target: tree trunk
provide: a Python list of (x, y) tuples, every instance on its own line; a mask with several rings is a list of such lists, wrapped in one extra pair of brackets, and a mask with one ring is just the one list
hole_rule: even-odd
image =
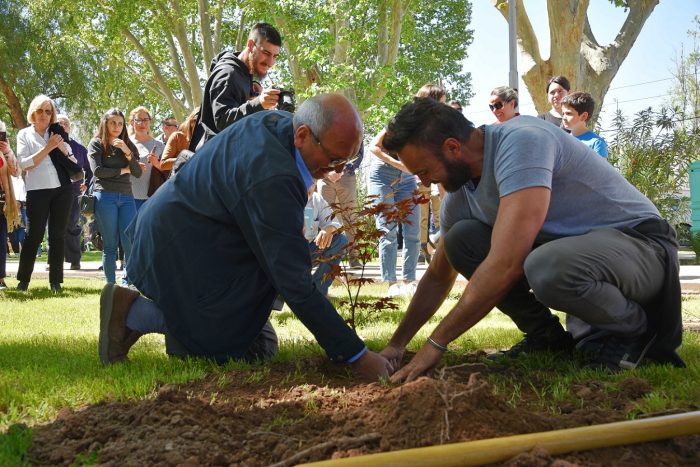
[(153, 57), (133, 34), (127, 29), (122, 29), (122, 33), (127, 39), (136, 49), (140, 55), (144, 58), (154, 76), (157, 86), (170, 105), (174, 114), (178, 120), (182, 120), (187, 112), (182, 102), (176, 98), (164, 78), (160, 70)]
[(172, 15), (168, 15), (173, 19), (174, 35), (179, 45), (185, 66), (185, 70), (187, 74), (192, 96), (192, 101), (194, 105), (200, 105), (202, 101), (202, 88), (199, 80), (199, 76), (193, 53), (190, 44), (185, 25), (182, 19), (184, 17), (179, 0), (171, 0)]
[(0, 76), (0, 91), (4, 95), (7, 102), (8, 103), (12, 126), (16, 129), (22, 129), (27, 127), (28, 123), (18, 98), (9, 84)]
[(188, 107), (193, 109), (194, 105), (192, 95), (191, 87), (185, 75), (180, 62), (180, 58), (174, 41), (171, 34), (169, 32), (165, 32), (166, 41), (170, 55), (173, 72), (176, 76), (181, 88)]
[[(539, 52), (539, 45), (522, 0), (517, 0), (517, 33), (521, 54), (525, 60), (534, 64), (522, 76), (538, 112), (549, 111), (545, 87), (547, 82), (552, 76), (565, 75), (571, 83), (573, 91), (585, 91), (592, 95), (596, 103), (595, 110), (590, 120), (591, 126), (595, 125), (606, 94), (612, 81), (637, 38), (643, 26), (659, 0), (644, 0), (630, 1), (626, 20), (613, 42), (606, 46), (600, 46), (593, 35), (587, 15), (589, 0), (547, 0), (550, 34), (550, 59), (543, 60)], [(494, 5), (507, 21), (508, 17), (507, 0), (491, 0)]]
[(208, 0), (199, 0), (197, 1), (200, 23), (200, 30), (202, 38), (202, 46), (205, 68), (208, 68), (214, 57), (213, 44), (211, 30), (211, 19), (209, 13)]

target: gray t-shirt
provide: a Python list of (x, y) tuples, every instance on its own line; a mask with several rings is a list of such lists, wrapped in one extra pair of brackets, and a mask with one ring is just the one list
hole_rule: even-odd
[(503, 124), (485, 126), (484, 158), (481, 178), (476, 187), (471, 180), (459, 190), (446, 196), (441, 208), (441, 229), (445, 234), (455, 222), (464, 219), (476, 219), (490, 226), (494, 226), (500, 202), (500, 198), (525, 188), (542, 186), (551, 189), (550, 206), (538, 240), (580, 235), (597, 228), (619, 228), (636, 225), (646, 219), (660, 217), (659, 211), (652, 203), (622, 176), (603, 158), (569, 134), (541, 119), (529, 116), (520, 116)]

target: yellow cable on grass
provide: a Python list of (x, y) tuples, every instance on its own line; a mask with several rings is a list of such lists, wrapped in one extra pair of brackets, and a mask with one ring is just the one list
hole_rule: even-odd
[(636, 420), (512, 436), (380, 453), (302, 464), (317, 467), (328, 466), (341, 467), (402, 466), (472, 466), (504, 461), (536, 447), (542, 448), (551, 454), (559, 454), (627, 444), (632, 444), (700, 433), (700, 411)]

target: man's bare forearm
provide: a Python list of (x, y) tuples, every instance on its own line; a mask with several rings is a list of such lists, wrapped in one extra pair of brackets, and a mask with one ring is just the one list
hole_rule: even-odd
[(452, 288), (458, 274), (449, 264), (442, 250), (439, 246), (425, 274), (419, 283), (415, 294), (409, 305), (405, 316), (389, 342), (390, 346), (403, 349), (427, 321), (432, 317), (442, 304)]

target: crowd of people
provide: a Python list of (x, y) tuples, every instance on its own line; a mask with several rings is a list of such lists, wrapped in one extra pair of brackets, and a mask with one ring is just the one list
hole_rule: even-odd
[[(28, 288), (41, 239), (47, 226), (51, 290), (61, 291), (64, 256), (75, 268), (81, 265), (66, 237), (78, 227), (75, 200), (87, 189), (95, 196), (95, 221), (103, 240), (104, 287), (100, 302), (99, 357), (104, 364), (121, 362), (143, 333), (164, 333), (167, 354), (200, 356), (216, 360), (269, 358), (277, 352), (277, 336), (268, 317), (280, 296), (335, 362), (351, 364), (360, 377), (392, 376), (395, 381), (410, 380), (434, 368), (452, 341), (468, 330), (496, 306), (515, 322), (525, 339), (495, 356), (505, 359), (536, 351), (568, 353), (577, 348), (589, 356), (589, 364), (614, 369), (634, 367), (646, 360), (683, 366), (675, 350), (680, 344), (680, 302), (675, 234), (654, 206), (606, 162), (606, 142), (587, 127), (595, 105), (589, 93), (573, 91), (565, 76), (552, 77), (545, 89), (552, 109), (536, 117), (519, 115), (517, 90), (503, 85), (492, 90), (488, 105), (497, 121), (477, 128), (463, 115), (459, 101), (448, 102), (444, 87), (428, 82), (364, 148), (360, 113), (346, 97), (330, 94), (310, 97), (292, 114), (275, 110), (280, 90), (260, 85), (278, 57), (283, 40), (273, 25), (257, 23), (242, 50), (221, 52), (213, 61), (201, 105), (180, 126), (171, 116), (161, 121), (163, 136), (153, 137), (151, 111), (140, 105), (126, 115), (116, 108), (105, 112), (87, 149), (50, 129), (58, 121), (70, 135), (70, 121), (61, 121), (53, 100), (40, 95), (31, 102), (27, 118), (31, 125), (18, 133), (16, 156), (7, 141), (0, 141), (4, 200), (17, 206), (6, 210), (0, 229), (4, 236), (19, 225), (20, 209), (26, 208), (26, 230), (17, 278), (19, 291)], [(374, 352), (350, 329), (328, 300), (329, 270), (340, 262), (344, 246), (353, 241), (353, 228), (343, 216), (334, 217), (329, 206), (335, 203), (342, 212), (357, 204), (357, 175), (363, 161), (369, 199), (389, 206), (420, 194), (430, 202), (414, 205), (400, 226), (388, 210), (377, 215), (379, 266), (390, 295), (412, 295), (406, 314), (384, 351)], [(407, 365), (400, 369), (406, 345), (442, 304), (460, 273), (470, 280), (461, 298)], [(82, 167), (83, 176), (67, 177), (61, 168), (64, 158)], [(10, 178), (24, 179), (26, 203), (18, 202)], [(121, 285), (117, 285), (116, 261), (121, 248), (126, 263)], [(419, 260), (429, 263), (424, 277), (417, 282), (416, 270)], [(566, 312), (565, 328), (549, 308)], [(402, 248), (400, 280), (396, 274), (399, 242)], [(351, 254), (344, 259), (351, 268), (360, 264)]]

